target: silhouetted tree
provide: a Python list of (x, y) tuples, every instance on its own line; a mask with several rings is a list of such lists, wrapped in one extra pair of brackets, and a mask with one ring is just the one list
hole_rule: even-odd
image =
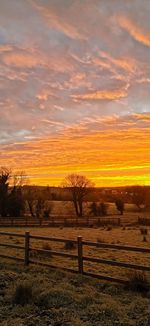
[(145, 206), (147, 198), (147, 188), (143, 186), (138, 186), (138, 185), (136, 186), (132, 186), (130, 189), (130, 195), (132, 199), (132, 203), (136, 205), (140, 211), (143, 205), (144, 206)]
[(98, 210), (97, 203), (93, 202), (90, 206), (89, 209), (90, 207), (90, 214), (94, 216), (97, 216), (98, 214)]
[(24, 181), (24, 174), (25, 173), (21, 172), (16, 175), (13, 175), (10, 170), (10, 169), (3, 167), (1, 167), (0, 170), (0, 215), (3, 217), (8, 216), (6, 215), (13, 216), (20, 216), (21, 213), (23, 213), (24, 201), (23, 199), (22, 188)]
[(52, 211), (53, 207), (52, 203), (49, 199), (51, 198), (51, 195), (49, 187), (45, 187), (43, 188), (39, 187), (35, 187), (27, 186), (29, 187), (25, 187), (24, 193), (24, 197), (28, 206), (31, 216), (40, 219), (49, 217)]
[(34, 189), (31, 187), (26, 187), (26, 189), (24, 191), (24, 198), (28, 206), (30, 213), (32, 217), (35, 217), (34, 209), (35, 203), (35, 198)]
[(19, 217), (23, 214), (24, 210), (25, 201), (24, 200), (21, 188), (19, 187), (14, 187), (8, 197), (8, 201), (7, 208), (9, 216), (14, 217)]
[(122, 199), (116, 199), (115, 203), (116, 205), (117, 210), (119, 211), (121, 215), (123, 215), (124, 209), (124, 203)]
[(84, 176), (77, 174), (71, 174), (67, 176), (65, 180), (65, 186), (69, 187), (72, 197), (72, 199), (74, 206), (76, 214), (78, 217), (82, 217), (83, 215), (83, 202), (87, 194), (90, 192), (94, 185), (91, 181)]
[(98, 212), (99, 214), (98, 215), (102, 216), (106, 216), (107, 214), (108, 205), (103, 202), (101, 202), (98, 207)]
[(8, 168), (2, 167), (0, 169), (0, 215), (3, 217), (7, 216), (7, 212), (8, 196), (8, 189), (9, 181), (11, 174), (10, 170)]
[(48, 219), (50, 216), (52, 212), (53, 208), (53, 203), (49, 201), (48, 200), (45, 204), (43, 213), (43, 217), (46, 219)]
[(43, 217), (42, 216), (42, 215), (44, 208), (45, 201), (43, 197), (42, 199), (42, 196), (39, 196), (36, 201), (35, 208), (36, 217), (39, 218)]
[(145, 197), (145, 208), (149, 210), (150, 208), (150, 187), (147, 187), (147, 189)]
[(103, 202), (102, 202), (99, 204), (98, 204), (94, 202), (90, 205), (90, 213), (94, 216), (106, 216), (107, 214), (107, 208), (108, 208), (107, 204), (106, 204)]

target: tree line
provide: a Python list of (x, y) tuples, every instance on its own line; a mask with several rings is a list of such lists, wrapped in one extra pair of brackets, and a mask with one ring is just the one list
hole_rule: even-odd
[[(37, 187), (32, 188), (32, 186), (25, 186), (27, 182), (27, 178), (25, 173), (21, 172), (17, 174), (13, 174), (10, 169), (1, 166), (0, 171), (0, 216), (2, 217), (9, 216), (14, 217), (18, 217), (23, 216), (25, 211), (28, 209), (32, 217), (41, 218), (41, 217), (48, 218), (50, 217), (53, 207), (53, 201), (50, 201), (49, 187), (45, 187), (42, 191)], [(94, 183), (85, 176), (78, 174), (75, 173), (67, 175), (63, 183), (63, 188), (69, 190), (71, 200), (73, 204), (75, 212), (77, 217), (82, 217), (84, 214), (83, 205), (88, 195), (93, 192), (95, 187)], [(139, 211), (149, 203), (150, 195), (149, 189), (143, 186), (134, 186), (128, 188), (128, 196), (130, 196), (131, 202), (136, 205)], [(106, 216), (108, 213), (108, 203), (101, 200), (101, 203), (96, 202), (92, 202), (89, 207), (89, 211), (90, 215), (97, 216)], [(120, 214), (124, 214), (125, 206), (124, 197), (121, 193), (120, 195), (113, 195), (113, 202), (115, 203), (116, 207)]]

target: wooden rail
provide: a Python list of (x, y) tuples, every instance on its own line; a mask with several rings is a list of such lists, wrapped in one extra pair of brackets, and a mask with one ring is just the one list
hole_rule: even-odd
[[(119, 267), (138, 270), (143, 271), (150, 272), (150, 266), (123, 262), (94, 257), (84, 256), (83, 251), (84, 247), (86, 246), (90, 247), (94, 247), (98, 249), (108, 249), (120, 251), (137, 252), (146, 254), (150, 254), (150, 249), (146, 248), (110, 244), (93, 242), (89, 241), (83, 241), (82, 237), (80, 236), (77, 237), (77, 240), (73, 240), (60, 238), (39, 236), (31, 235), (29, 231), (24, 234), (5, 232), (0, 232), (0, 239), (3, 237), (19, 237), (24, 239), (24, 246), (15, 245), (5, 242), (0, 241), (0, 247), (6, 247), (14, 249), (22, 250), (24, 253), (24, 258), (16, 257), (0, 253), (0, 257), (4, 258), (11, 259), (18, 261), (23, 261), (26, 266), (30, 264), (36, 264), (45, 267), (55, 268), (59, 268), (68, 271), (94, 277), (101, 279), (123, 283), (127, 283), (127, 280), (109, 276), (96, 274), (84, 271), (84, 262), (88, 262)], [(42, 262), (37, 260), (31, 259), (30, 252), (35, 252), (41, 254), (46, 254), (48, 258), (48, 256), (58, 256), (66, 258), (70, 258), (78, 261), (78, 265), (77, 271), (75, 270), (61, 266), (60, 267), (50, 264)], [(59, 243), (66, 243), (69, 241), (77, 246), (77, 254), (72, 254), (59, 251), (36, 248), (31, 245), (31, 240), (38, 240), (51, 241)]]
[(64, 217), (57, 216), (47, 219), (41, 219), (25, 217), (15, 218), (8, 217), (2, 218), (0, 216), (0, 226), (5, 227), (9, 227), (7, 226), (14, 227), (23, 227), (28, 226), (32, 227), (36, 226), (57, 227), (63, 226), (61, 227), (73, 227), (71, 226), (78, 227), (87, 227), (98, 226), (96, 227), (111, 225), (115, 226), (119, 226), (121, 221), (119, 217), (112, 217), (108, 216), (104, 217), (88, 217), (84, 216), (83, 218), (69, 217)]
[(149, 226), (150, 226), (150, 218), (138, 217), (138, 223), (142, 225)]

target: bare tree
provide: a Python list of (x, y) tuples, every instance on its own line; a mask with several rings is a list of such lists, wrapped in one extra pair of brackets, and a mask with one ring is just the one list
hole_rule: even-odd
[(117, 198), (115, 202), (117, 210), (119, 211), (121, 215), (123, 215), (124, 209), (124, 203), (122, 199), (120, 198), (118, 198), (118, 200)]
[(18, 172), (13, 174), (12, 177), (12, 185), (14, 188), (18, 187), (16, 188), (21, 188), (26, 185), (28, 184), (29, 180), (25, 172), (24, 171), (20, 171)]
[(140, 212), (141, 208), (145, 206), (147, 197), (148, 190), (147, 187), (143, 186), (136, 185), (138, 186), (132, 186), (130, 189), (130, 195), (132, 199), (133, 204), (135, 204), (138, 208)]
[(49, 218), (52, 212), (53, 206), (52, 202), (50, 200), (50, 192), (49, 187), (42, 187), (44, 188), (37, 187), (27, 186), (25, 187), (24, 188), (24, 197), (28, 206), (31, 216), (40, 219), (45, 218)]
[(34, 210), (35, 200), (35, 196), (34, 191), (32, 187), (25, 187), (24, 193), (24, 197), (29, 208), (30, 213), (32, 217), (35, 217)]
[(83, 215), (83, 202), (88, 193), (91, 191), (94, 186), (94, 182), (93, 184), (89, 179), (84, 176), (77, 174), (71, 174), (67, 176), (65, 180), (65, 186), (69, 188), (72, 196), (72, 199), (74, 206), (76, 214), (78, 217), (82, 217)]

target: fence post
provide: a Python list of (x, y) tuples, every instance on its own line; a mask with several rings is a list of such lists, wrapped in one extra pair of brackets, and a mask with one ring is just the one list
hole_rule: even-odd
[(82, 237), (80, 236), (79, 235), (77, 239), (78, 241), (78, 272), (81, 274), (83, 274), (83, 248)]
[(26, 266), (29, 265), (29, 246), (30, 232), (25, 232), (25, 249), (24, 262)]

